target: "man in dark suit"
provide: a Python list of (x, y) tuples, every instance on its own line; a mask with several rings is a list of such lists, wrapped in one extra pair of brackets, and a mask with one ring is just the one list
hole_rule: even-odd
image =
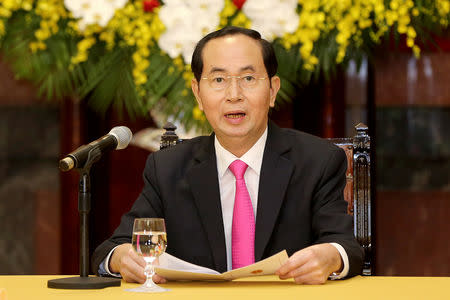
[[(346, 159), (343, 151), (324, 140), (298, 131), (279, 128), (268, 121), (268, 108), (273, 107), (281, 80), (276, 76), (277, 62), (271, 45), (255, 31), (233, 27), (228, 27), (208, 35), (199, 42), (193, 55), (192, 66), (195, 77), (192, 82), (192, 89), (199, 105), (214, 130), (212, 136), (194, 138), (174, 147), (150, 154), (144, 172), (145, 187), (130, 211), (122, 217), (121, 223), (112, 236), (97, 248), (93, 256), (93, 269), (103, 274), (120, 274), (127, 281), (143, 282), (145, 278), (143, 272), (144, 260), (131, 249), (131, 236), (134, 217), (162, 217), (166, 221), (168, 241), (167, 252), (184, 260), (222, 272), (235, 267), (236, 256), (244, 251), (249, 264), (286, 249), (290, 258), (277, 272), (281, 279), (292, 278), (298, 283), (314, 284), (323, 283), (330, 277), (335, 278), (353, 276), (361, 273), (363, 252), (353, 236), (351, 217), (346, 214), (346, 204), (343, 198), (343, 190), (345, 183)], [(244, 200), (251, 223), (236, 223), (238, 210), (236, 204)], [(245, 165), (243, 178), (238, 178), (231, 166), (236, 160)], [(251, 246), (236, 250), (239, 231), (247, 233), (244, 239)], [(166, 280), (155, 275), (154, 280), (161, 283)], [(239, 180), (245, 184), (238, 186)]]

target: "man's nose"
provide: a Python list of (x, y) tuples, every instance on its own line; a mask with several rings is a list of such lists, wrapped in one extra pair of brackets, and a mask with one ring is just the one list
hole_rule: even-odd
[(238, 81), (239, 79), (235, 77), (231, 77), (233, 78), (230, 78), (230, 82), (229, 85), (226, 90), (227, 96), (227, 100), (232, 101), (236, 101), (241, 99), (242, 97), (242, 90), (240, 86)]

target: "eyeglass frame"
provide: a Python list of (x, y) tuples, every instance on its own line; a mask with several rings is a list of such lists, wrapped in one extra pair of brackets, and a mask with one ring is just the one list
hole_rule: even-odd
[[(250, 89), (242, 87), (240, 83), (240, 80), (248, 76), (250, 76), (255, 77), (255, 80), (262, 80), (269, 79), (269, 77), (259, 77), (259, 78), (254, 76), (250, 74), (247, 74), (243, 75), (231, 75), (223, 76), (223, 78), (228, 80), (229, 79), (236, 78), (239, 87), (245, 90), (250, 90), (254, 88), (250, 88)], [(226, 90), (230, 85), (231, 83), (231, 79), (229, 84), (223, 88), (216, 89), (216, 88), (211, 87), (211, 81), (209, 81), (210, 83), (209, 85), (213, 90), (220, 91)], [(206, 77), (202, 77), (199, 79), (204, 80), (208, 80), (213, 79), (215, 78)]]

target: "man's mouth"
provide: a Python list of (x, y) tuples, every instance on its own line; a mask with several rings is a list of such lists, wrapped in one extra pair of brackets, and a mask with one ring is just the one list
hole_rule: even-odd
[(238, 112), (240, 113), (231, 113), (225, 114), (226, 119), (227, 118), (236, 119), (244, 117), (246, 114), (242, 112)]

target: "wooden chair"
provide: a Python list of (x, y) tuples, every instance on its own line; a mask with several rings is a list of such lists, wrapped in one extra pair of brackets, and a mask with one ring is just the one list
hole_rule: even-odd
[(332, 138), (327, 140), (332, 142), (344, 150), (346, 154), (348, 165), (346, 177), (347, 181), (344, 191), (344, 197), (348, 204), (348, 213), (353, 216), (354, 234), (357, 240), (364, 250), (365, 256), (363, 270), (363, 275), (372, 275), (373, 270), (372, 253), (372, 223), (371, 204), (370, 181), (370, 137), (368, 134), (368, 127), (361, 123), (355, 125), (356, 135), (352, 138)]
[[(348, 213), (353, 216), (354, 234), (357, 240), (364, 250), (365, 256), (363, 270), (363, 275), (372, 275), (373, 266), (372, 262), (371, 205), (370, 182), (370, 137), (368, 134), (368, 127), (360, 122), (355, 128), (357, 133), (353, 138), (333, 138), (328, 140), (341, 148), (345, 151), (347, 157), (348, 167), (346, 175), (347, 181), (344, 191), (344, 197), (348, 204)], [(182, 142), (184, 140), (179, 138), (175, 131), (177, 127), (169, 122), (164, 127), (165, 131), (161, 138), (160, 149), (167, 148)]]

